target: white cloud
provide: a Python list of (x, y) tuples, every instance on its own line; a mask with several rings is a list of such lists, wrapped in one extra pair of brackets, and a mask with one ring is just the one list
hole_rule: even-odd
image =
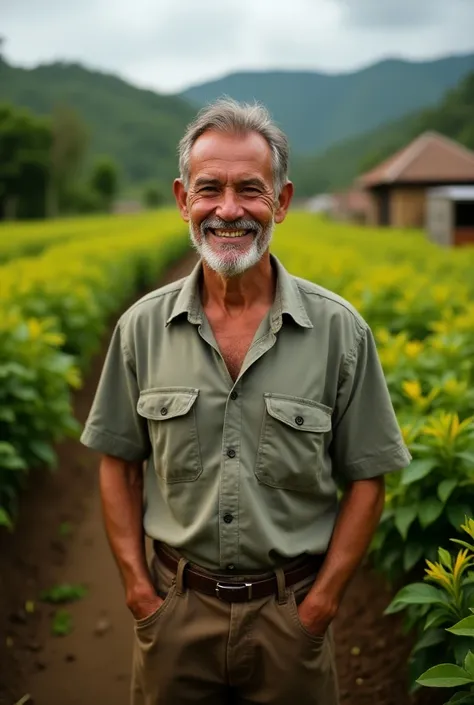
[(2, 4), (2, 33), (6, 40), (5, 56), (14, 63), (28, 65), (55, 60), (78, 61), (88, 66), (117, 73), (140, 85), (171, 91), (236, 70), (270, 68), (307, 69), (329, 71), (350, 70), (388, 56), (402, 56), (421, 59), (474, 50), (474, 0), (325, 0), (228, 0), (224, 3), (216, 0), (83, 0), (81, 4), (54, 0), (1, 0)]

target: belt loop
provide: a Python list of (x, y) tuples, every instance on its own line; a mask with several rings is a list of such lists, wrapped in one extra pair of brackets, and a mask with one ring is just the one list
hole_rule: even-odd
[(276, 576), (278, 591), (278, 601), (280, 605), (285, 604), (287, 601), (286, 583), (285, 576), (284, 572), (282, 568), (279, 567), (274, 570)]
[(178, 596), (182, 596), (184, 592), (184, 571), (188, 562), (187, 558), (181, 557), (179, 560), (177, 569), (176, 574), (176, 587)]

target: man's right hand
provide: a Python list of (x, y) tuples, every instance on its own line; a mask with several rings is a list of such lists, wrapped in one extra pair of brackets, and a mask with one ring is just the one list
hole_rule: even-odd
[(155, 591), (152, 588), (145, 591), (142, 590), (133, 592), (127, 596), (127, 605), (131, 612), (135, 620), (139, 620), (144, 619), (151, 615), (160, 608), (164, 601), (162, 598), (157, 595)]

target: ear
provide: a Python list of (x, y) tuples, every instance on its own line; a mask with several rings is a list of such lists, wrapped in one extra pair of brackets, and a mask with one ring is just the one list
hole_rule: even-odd
[(294, 187), (292, 182), (287, 182), (281, 191), (280, 195), (276, 204), (274, 219), (276, 223), (281, 223), (285, 218), (291, 203), (294, 191)]
[(183, 183), (181, 179), (176, 179), (173, 183), (173, 191), (178, 208), (184, 221), (189, 222), (189, 215), (187, 205), (187, 193)]

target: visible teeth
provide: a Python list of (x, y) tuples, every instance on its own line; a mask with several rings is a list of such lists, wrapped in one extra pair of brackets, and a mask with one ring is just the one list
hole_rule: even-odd
[(234, 238), (243, 236), (247, 232), (244, 230), (236, 231), (218, 230), (214, 230), (215, 234), (219, 237)]

